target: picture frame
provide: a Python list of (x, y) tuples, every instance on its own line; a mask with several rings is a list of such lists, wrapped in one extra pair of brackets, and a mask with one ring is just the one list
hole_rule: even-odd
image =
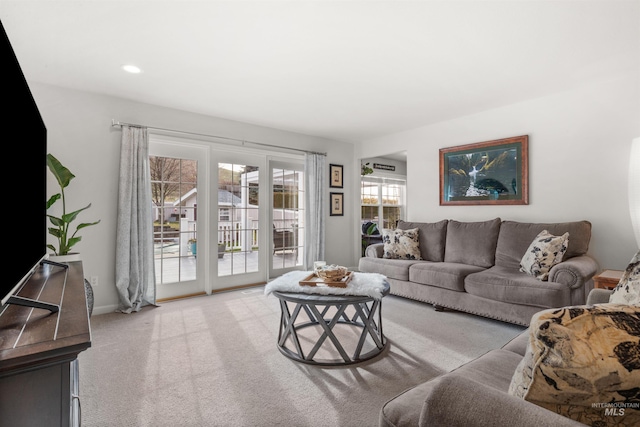
[(344, 188), (343, 181), (343, 166), (335, 164), (330, 164), (330, 188)]
[(519, 136), (439, 149), (440, 200), (440, 205), (525, 205), (529, 203), (528, 196), (528, 135)]
[(330, 195), (330, 216), (344, 216), (344, 197), (343, 193), (339, 193), (331, 192)]

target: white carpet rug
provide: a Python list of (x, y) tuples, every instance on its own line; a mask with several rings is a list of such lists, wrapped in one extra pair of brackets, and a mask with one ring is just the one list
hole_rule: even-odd
[(294, 362), (280, 353), (276, 345), (280, 314), (278, 298), (264, 295), (264, 286), (247, 290), (229, 292), (166, 303), (156, 308), (146, 307), (140, 312), (132, 314), (114, 313), (92, 317), (92, 347), (80, 354), (80, 392), (83, 426), (154, 426), (247, 426), (344, 427), (377, 426), (380, 409), (385, 402), (406, 389), (457, 367), (493, 348), (501, 347), (524, 328), (457, 312), (437, 312), (429, 305), (392, 296), (384, 297), (382, 306), (383, 328), (390, 347), (379, 357), (367, 362), (342, 368), (325, 368)]

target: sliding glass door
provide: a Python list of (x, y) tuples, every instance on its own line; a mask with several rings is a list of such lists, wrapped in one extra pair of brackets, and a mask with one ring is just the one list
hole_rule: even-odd
[(159, 300), (174, 298), (264, 283), (270, 278), (294, 269), (301, 269), (304, 261), (304, 169), (302, 156), (272, 157), (263, 153), (225, 147), (219, 144), (194, 142), (154, 135), (150, 140), (150, 153), (154, 206), (154, 225), (157, 296)]

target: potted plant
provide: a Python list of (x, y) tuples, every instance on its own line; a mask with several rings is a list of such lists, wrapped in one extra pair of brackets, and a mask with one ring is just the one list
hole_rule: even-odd
[[(77, 236), (77, 232), (81, 229), (90, 226), (98, 224), (100, 220), (89, 223), (80, 223), (72, 230), (71, 225), (76, 219), (79, 213), (89, 208), (91, 204), (83, 208), (71, 212), (67, 212), (65, 193), (65, 189), (75, 176), (52, 155), (47, 153), (47, 167), (56, 179), (60, 188), (60, 193), (53, 194), (46, 203), (47, 210), (53, 206), (58, 200), (62, 200), (62, 215), (59, 217), (53, 215), (47, 214), (50, 222), (53, 226), (48, 228), (48, 233), (56, 238), (58, 244), (57, 248), (49, 243), (46, 247), (53, 251), (55, 257), (62, 257), (71, 255), (70, 249), (81, 240), (81, 236)], [(60, 262), (65, 260), (57, 258)], [(77, 253), (75, 259), (79, 259)]]
[(370, 174), (371, 174), (375, 171), (370, 167), (369, 166), (370, 162), (366, 162), (368, 163), (361, 164), (361, 175), (364, 176)]
[(223, 243), (218, 243), (218, 259), (222, 259), (224, 256), (225, 251), (226, 249), (226, 245)]
[(189, 249), (194, 256), (198, 255), (197, 254), (197, 240), (196, 238), (192, 238), (188, 240)]

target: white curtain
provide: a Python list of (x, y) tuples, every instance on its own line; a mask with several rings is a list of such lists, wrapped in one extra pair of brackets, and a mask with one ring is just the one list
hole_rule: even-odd
[(324, 260), (325, 252), (325, 214), (326, 210), (325, 195), (326, 188), (325, 179), (325, 155), (307, 153), (305, 159), (305, 174), (306, 178), (305, 185), (305, 246), (304, 250), (305, 256), (305, 268), (309, 270), (312, 268), (314, 261)]
[(122, 133), (116, 239), (116, 283), (119, 299), (118, 312), (129, 313), (140, 310), (144, 305), (155, 304), (155, 283), (152, 208), (149, 156), (148, 132), (146, 128), (122, 126)]

